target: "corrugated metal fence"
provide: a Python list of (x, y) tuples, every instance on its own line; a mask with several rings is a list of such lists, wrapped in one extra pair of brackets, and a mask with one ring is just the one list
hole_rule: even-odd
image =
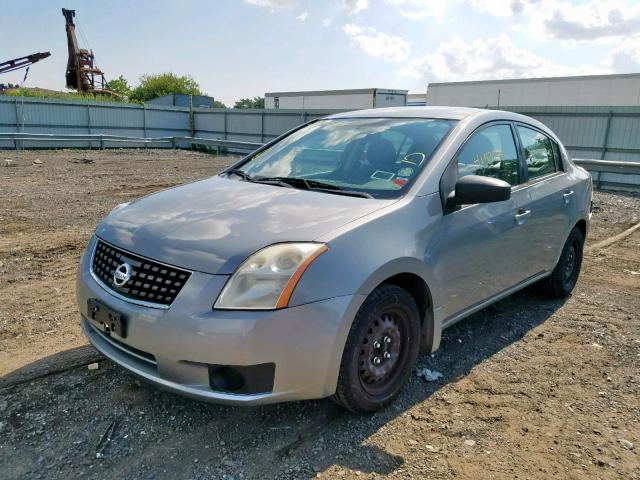
[(305, 122), (337, 112), (337, 110), (300, 110), (224, 109), (195, 109), (194, 114), (194, 136), (198, 137), (264, 143)]
[(559, 136), (572, 157), (577, 158), (640, 162), (640, 107), (509, 107), (504, 110), (509, 110), (533, 117), (545, 124)]
[[(304, 122), (336, 112), (320, 110), (246, 110), (224, 109), (194, 109), (191, 113), (188, 108), (96, 102), (80, 102), (0, 96), (0, 132), (12, 133), (17, 132), (66, 134), (106, 134), (137, 137), (187, 136), (263, 143)], [(508, 109), (534, 117), (547, 125), (558, 134), (573, 157), (626, 161), (640, 161), (640, 107), (509, 107)], [(58, 143), (19, 141), (18, 146), (14, 141), (0, 141), (0, 148), (56, 148)], [(85, 140), (67, 146), (84, 147), (99, 146)], [(118, 143), (117, 147), (136, 147), (142, 144)]]
[[(187, 108), (150, 105), (140, 105), (100, 102), (81, 102), (4, 96), (0, 96), (0, 133), (101, 134), (144, 138), (148, 137), (187, 136), (264, 143), (304, 122), (327, 115), (336, 111), (300, 110), (247, 110), (197, 108), (191, 111)], [(51, 142), (20, 140), (17, 146), (13, 141), (0, 141), (0, 148), (59, 148), (59, 143)], [(99, 146), (87, 141), (65, 143), (69, 147), (94, 147)], [(139, 147), (143, 144), (121, 142), (107, 146), (128, 147)], [(168, 148), (172, 145), (159, 144)]]
[[(80, 102), (0, 96), (0, 132), (17, 132), (63, 134), (103, 134), (120, 135), (136, 137), (190, 135), (188, 109), (155, 107), (101, 102)], [(56, 147), (55, 143), (50, 143), (22, 141), (19, 148), (41, 148)], [(67, 145), (77, 147), (97, 146), (85, 141)], [(0, 148), (11, 148), (16, 146), (11, 142), (0, 142)], [(140, 146), (140, 144), (123, 144), (122, 146)]]

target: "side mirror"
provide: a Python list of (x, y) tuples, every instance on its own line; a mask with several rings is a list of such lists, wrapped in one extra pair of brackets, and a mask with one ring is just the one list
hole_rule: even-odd
[(469, 175), (459, 179), (455, 185), (454, 195), (447, 198), (447, 206), (452, 206), (473, 204), (480, 203), (489, 203), (503, 201), (510, 199), (511, 191), (511, 185), (505, 181), (493, 178), (475, 175)]

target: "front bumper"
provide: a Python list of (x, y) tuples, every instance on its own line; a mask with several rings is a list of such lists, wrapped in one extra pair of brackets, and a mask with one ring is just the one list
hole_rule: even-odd
[[(325, 397), (334, 394), (343, 348), (353, 319), (364, 297), (348, 295), (275, 311), (228, 311), (212, 310), (212, 305), (228, 277), (194, 272), (169, 309), (162, 310), (133, 304), (112, 295), (91, 276), (89, 255), (84, 256), (77, 278), (77, 296), (83, 331), (91, 343), (104, 355), (136, 375), (160, 387), (194, 398), (221, 403), (251, 405)], [(274, 363), (273, 389), (266, 393), (240, 394), (217, 391), (210, 386), (210, 365), (248, 366)], [(115, 332), (107, 337), (96, 322), (90, 319), (87, 307), (87, 299), (95, 299), (127, 317), (127, 336), (121, 339)], [(91, 243), (87, 251), (93, 251)]]

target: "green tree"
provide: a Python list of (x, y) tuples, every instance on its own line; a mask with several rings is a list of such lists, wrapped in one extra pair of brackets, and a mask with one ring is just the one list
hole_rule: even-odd
[(182, 94), (203, 95), (197, 82), (191, 76), (187, 75), (179, 76), (170, 72), (152, 75), (143, 75), (140, 80), (140, 84), (133, 89), (130, 95), (131, 100), (143, 102), (166, 95), (174, 93)]
[(259, 109), (264, 109), (264, 98), (260, 97), (256, 97), (252, 98), (244, 98), (239, 100), (235, 102), (234, 108), (239, 109), (246, 109), (250, 108)]
[(108, 81), (106, 85), (107, 89), (120, 95), (126, 97), (131, 94), (131, 88), (129, 85), (127, 80), (121, 75), (118, 78)]
[(214, 100), (213, 108), (227, 108), (225, 104), (224, 103), (217, 100)]

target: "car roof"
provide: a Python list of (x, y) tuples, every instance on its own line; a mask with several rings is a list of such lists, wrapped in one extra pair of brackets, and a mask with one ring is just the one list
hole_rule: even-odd
[(328, 116), (324, 118), (420, 118), (439, 119), (460, 120), (474, 118), (480, 118), (485, 121), (498, 120), (506, 120), (521, 121), (534, 124), (540, 124), (537, 120), (531, 118), (514, 112), (499, 110), (461, 107), (439, 106), (428, 106), (422, 107), (406, 106), (404, 107), (395, 107), (368, 109), (339, 113)]
[(345, 112), (331, 115), (326, 118), (378, 118), (382, 117), (395, 118), (431, 118), (461, 120), (467, 117), (478, 115), (488, 111), (483, 109), (460, 107), (432, 106), (424, 107), (397, 107), (379, 108)]
[(464, 120), (472, 120), (472, 123), (476, 125), (487, 122), (504, 120), (520, 122), (534, 126), (554, 137), (555, 141), (559, 142), (557, 136), (547, 127), (536, 119), (517, 113), (508, 111), (476, 108), (440, 106), (430, 106), (420, 107), (407, 106), (403, 107), (394, 107), (370, 109), (346, 112), (331, 115), (323, 118), (335, 119), (348, 118), (424, 118), (433, 119)]

